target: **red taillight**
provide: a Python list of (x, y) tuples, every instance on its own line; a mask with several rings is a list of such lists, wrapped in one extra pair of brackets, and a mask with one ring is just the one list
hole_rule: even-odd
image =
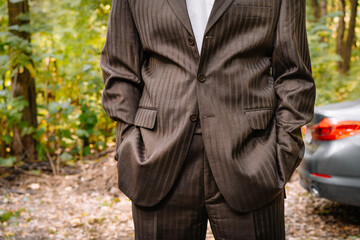
[(360, 134), (360, 121), (339, 120), (332, 118), (323, 118), (319, 123), (315, 125), (310, 127), (311, 133), (314, 140), (328, 141), (341, 139), (359, 134)]
[(311, 173), (311, 175), (318, 177), (327, 178), (331, 178), (331, 176), (330, 175), (322, 174), (315, 173)]

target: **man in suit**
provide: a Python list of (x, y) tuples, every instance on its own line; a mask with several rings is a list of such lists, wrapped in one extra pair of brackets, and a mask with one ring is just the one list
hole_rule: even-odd
[(284, 187), (303, 157), (304, 149), (300, 128), (312, 119), (315, 94), (315, 85), (312, 77), (305, 25), (305, 0), (203, 0), (201, 4), (195, 0), (113, 0), (108, 25), (107, 39), (101, 55), (101, 64), (105, 85), (103, 93), (102, 104), (109, 117), (117, 122), (116, 154), (119, 188), (132, 200), (136, 239), (204, 239), (208, 220), (216, 239), (284, 239)]

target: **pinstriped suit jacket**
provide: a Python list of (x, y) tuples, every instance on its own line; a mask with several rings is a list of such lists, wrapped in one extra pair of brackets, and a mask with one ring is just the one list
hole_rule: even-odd
[(198, 115), (201, 125), (205, 151), (216, 182), (222, 194), (231, 207), (242, 212), (250, 211), (261, 207), (278, 195), (302, 159), (305, 150), (299, 128), (312, 119), (315, 94), (315, 85), (312, 77), (305, 26), (305, 0), (215, 0), (206, 29), (201, 54), (199, 55), (184, 0), (113, 0), (108, 25), (107, 39), (101, 55), (101, 65), (105, 86), (102, 99), (103, 108), (111, 118), (117, 121), (117, 149), (115, 158), (118, 162), (118, 187), (135, 203), (142, 206), (154, 206), (165, 196), (174, 183), (185, 158), (195, 129), (194, 114)]

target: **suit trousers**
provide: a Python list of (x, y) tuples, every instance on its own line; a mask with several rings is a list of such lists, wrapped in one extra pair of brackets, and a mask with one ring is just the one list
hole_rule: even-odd
[(282, 193), (265, 206), (254, 211), (244, 213), (234, 211), (227, 203), (218, 188), (212, 174), (204, 149), (201, 131), (200, 124), (198, 123), (185, 161), (175, 183), (170, 191), (160, 203), (152, 207), (142, 207), (132, 203), (132, 210), (135, 229), (135, 240), (202, 240), (206, 238), (207, 222), (209, 221), (214, 236), (216, 240), (279, 240), (285, 239), (284, 208), (284, 194)]

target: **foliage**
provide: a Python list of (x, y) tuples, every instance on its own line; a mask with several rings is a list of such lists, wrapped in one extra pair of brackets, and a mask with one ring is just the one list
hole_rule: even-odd
[(22, 211), (24, 211), (24, 209), (20, 209), (16, 211), (0, 210), (0, 222), (7, 222), (11, 220), (12, 219), (21, 217), (20, 216)]
[[(22, 115), (21, 111), (29, 104), (21, 96), (16, 98), (12, 98), (10, 91), (6, 89), (4, 90), (0, 90), (0, 126), (2, 126), (0, 129), (0, 153), (9, 152), (9, 148), (6, 146), (10, 146), (12, 143), (13, 127), (16, 125), (22, 128), (21, 134), (24, 135), (27, 133), (31, 133), (34, 129), (28, 127), (27, 122), (21, 120)], [(16, 162), (16, 158), (11, 156), (7, 154), (6, 158), (1, 158), (4, 157), (0, 155), (0, 166), (12, 166)]]
[(360, 98), (360, 93), (358, 90), (360, 87), (360, 82), (359, 73), (360, 75), (359, 49), (357, 48), (352, 51), (352, 66), (350, 72), (344, 76), (337, 71), (337, 62), (342, 60), (341, 57), (336, 54), (336, 30), (338, 17), (343, 13), (334, 11), (329, 13), (324, 17), (316, 21), (311, 16), (308, 12), (308, 22), (307, 22), (309, 46), (311, 56), (313, 75), (316, 83), (317, 93), (316, 105), (321, 105)]
[[(88, 155), (106, 148), (106, 142), (114, 141), (114, 123), (107, 117), (100, 104), (101, 92), (103, 85), (99, 63), (100, 51), (105, 40), (106, 23), (111, 1), (100, 0), (96, 1), (80, 0), (67, 0), (58, 2), (48, 1), (30, 1), (30, 15), (20, 17), (31, 19), (30, 25), (22, 26), (22, 31), (29, 31), (32, 35), (30, 44), (16, 36), (11, 34), (8, 27), (6, 2), (0, 3), (0, 75), (1, 83), (0, 113), (2, 144), (5, 149), (11, 149), (12, 129), (13, 123), (21, 120), (21, 111), (25, 104), (19, 99), (12, 99), (10, 92), (11, 86), (11, 78), (18, 69), (10, 69), (10, 59), (19, 64), (19, 68), (27, 68), (36, 79), (38, 116), (38, 129), (32, 129), (38, 142), (37, 149), (40, 159), (45, 160), (48, 154), (57, 156), (65, 163), (71, 164), (75, 159), (81, 159), (83, 155)], [(0, 153), (4, 163), (9, 164), (10, 151)], [(13, 49), (18, 49), (32, 54), (17, 54), (9, 51)], [(24, 122), (22, 132), (30, 131)]]

